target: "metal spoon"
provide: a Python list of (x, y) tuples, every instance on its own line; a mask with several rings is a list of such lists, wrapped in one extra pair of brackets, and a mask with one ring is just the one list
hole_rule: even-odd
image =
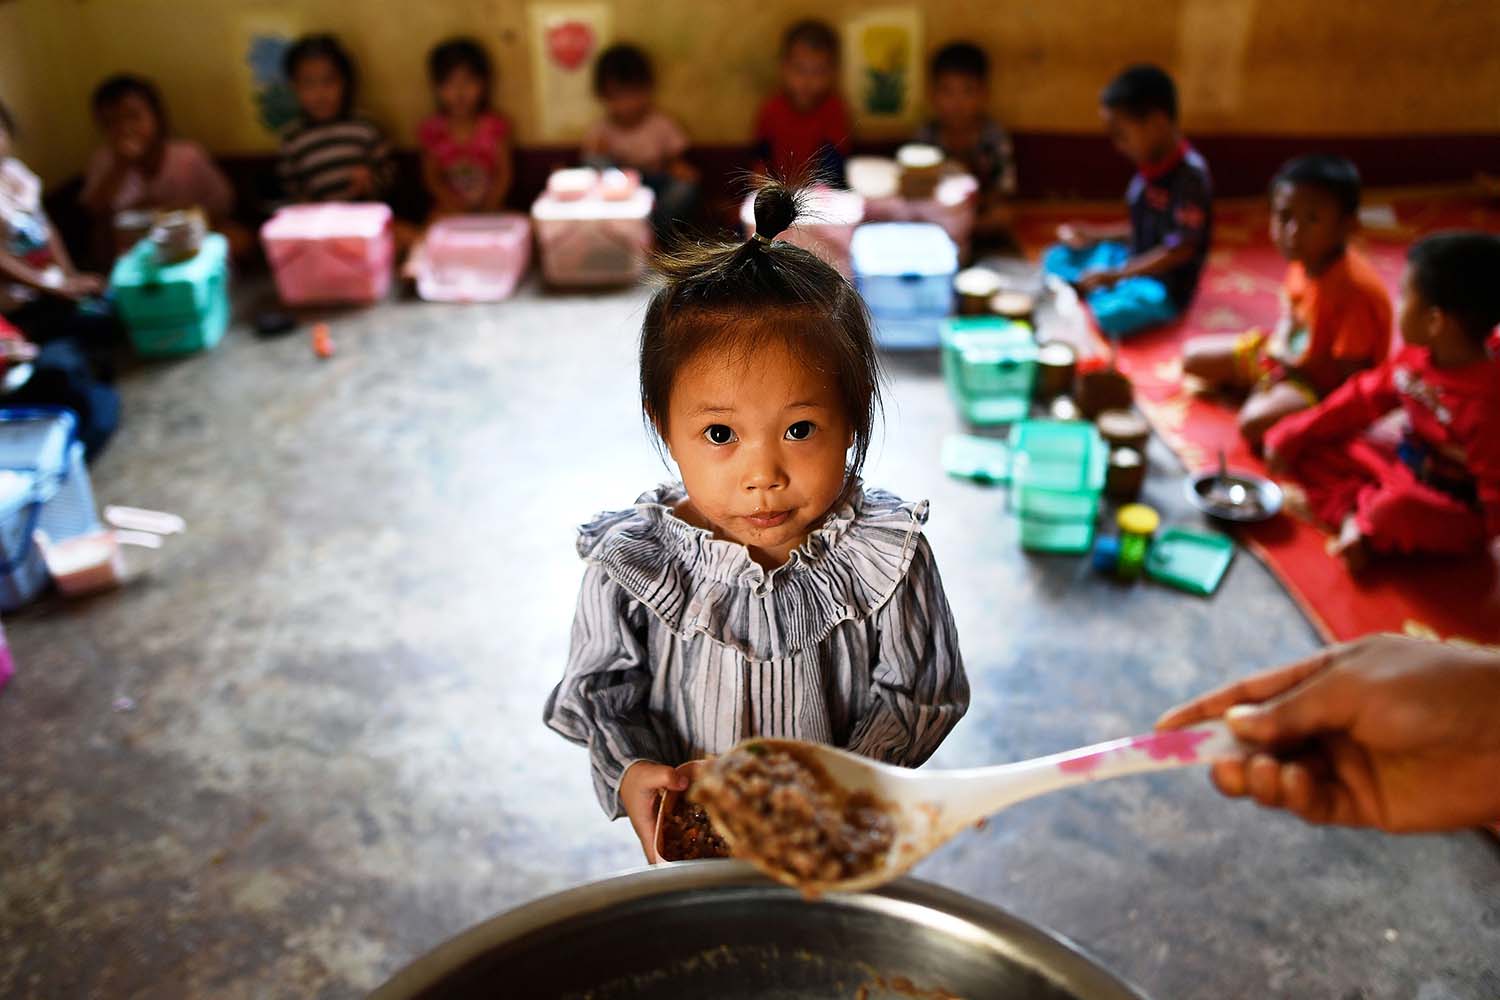
[(756, 739), (740, 744), (773, 751), (780, 747), (821, 766), (831, 781), (848, 792), (866, 791), (885, 804), (897, 827), (892, 845), (882, 861), (868, 872), (833, 882), (810, 883), (765, 863), (758, 857), (755, 843), (737, 843), (732, 827), (710, 801), (704, 804), (712, 820), (735, 854), (755, 864), (772, 877), (810, 893), (867, 890), (898, 877), (958, 833), (1015, 803), (1057, 790), (1105, 779), (1208, 762), (1242, 748), (1223, 723), (1211, 722), (1196, 726), (1127, 738), (1000, 766), (942, 771), (921, 771), (885, 764), (832, 747), (792, 740)]

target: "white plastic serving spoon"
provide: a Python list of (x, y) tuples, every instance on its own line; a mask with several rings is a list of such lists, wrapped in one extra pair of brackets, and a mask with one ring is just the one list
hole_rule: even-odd
[(707, 806), (711, 818), (736, 852), (776, 879), (813, 892), (866, 890), (898, 877), (965, 828), (1016, 803), (1053, 791), (1101, 780), (1203, 763), (1244, 748), (1221, 721), (1196, 726), (1126, 738), (1005, 765), (943, 771), (921, 771), (884, 764), (829, 746), (790, 740), (754, 739), (743, 742), (772, 750), (785, 746), (802, 759), (817, 762), (833, 782), (850, 792), (866, 791), (888, 804), (898, 826), (894, 841), (883, 864), (868, 873), (836, 882), (808, 884), (758, 862), (752, 845), (736, 844), (711, 804)]

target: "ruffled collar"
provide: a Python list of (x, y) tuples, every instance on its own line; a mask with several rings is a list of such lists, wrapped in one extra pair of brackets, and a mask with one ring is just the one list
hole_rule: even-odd
[(687, 523), (673, 512), (685, 495), (682, 485), (674, 482), (646, 492), (629, 509), (601, 514), (580, 529), (577, 547), (581, 557), (602, 567), (612, 580), (682, 637), (701, 633), (758, 660), (792, 655), (825, 638), (840, 621), (864, 618), (885, 603), (905, 576), (928, 513), (927, 501), (908, 503), (884, 491), (854, 488), (850, 499), (831, 511), (782, 565), (768, 572), (755, 562), (744, 545), (714, 537), (710, 531)]

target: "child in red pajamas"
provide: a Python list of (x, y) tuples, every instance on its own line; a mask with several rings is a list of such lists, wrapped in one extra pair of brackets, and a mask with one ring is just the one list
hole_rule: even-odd
[[(1477, 233), (1451, 233), (1428, 237), (1411, 248), (1398, 323), (1406, 345), (1382, 366), (1352, 378), (1315, 408), (1285, 418), (1266, 435), (1266, 449), (1272, 466), (1285, 469), (1304, 486), (1314, 515), (1341, 530), (1334, 548), (1355, 571), (1374, 553), (1461, 553), (1484, 549), (1500, 532), (1500, 362), (1489, 351), (1500, 316), (1500, 237)], [(1362, 432), (1399, 406), (1406, 421), (1399, 445), (1383, 444)]]

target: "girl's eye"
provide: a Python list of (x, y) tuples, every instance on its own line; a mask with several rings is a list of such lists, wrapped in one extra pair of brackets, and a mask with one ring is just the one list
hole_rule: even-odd
[(811, 437), (815, 429), (815, 425), (809, 421), (799, 421), (790, 426), (787, 430), (785, 435), (788, 440), (801, 441), (806, 440)]
[(709, 425), (704, 432), (705, 438), (714, 445), (726, 445), (734, 441), (734, 433), (729, 426), (721, 424)]

